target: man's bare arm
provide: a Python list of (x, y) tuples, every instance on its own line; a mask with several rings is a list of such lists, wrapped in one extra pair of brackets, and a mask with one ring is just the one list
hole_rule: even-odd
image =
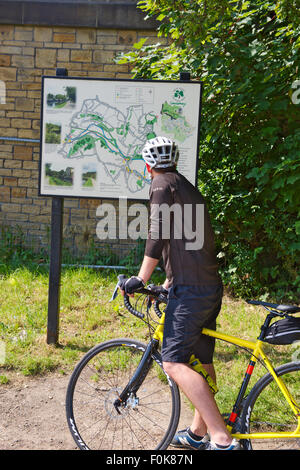
[(138, 276), (142, 279), (145, 284), (149, 281), (154, 270), (157, 265), (159, 260), (145, 255), (139, 272)]
[[(138, 275), (139, 278), (142, 279), (143, 283), (146, 284), (150, 278), (159, 260), (154, 258), (149, 257), (145, 255)], [(124, 297), (125, 292), (122, 288), (120, 288), (121, 293)], [(132, 297), (135, 295), (131, 294), (129, 295)]]
[[(159, 260), (152, 258), (148, 256), (144, 256), (144, 259), (138, 276), (143, 280), (145, 284), (148, 282), (154, 270), (157, 265)], [(170, 285), (170, 281), (166, 278), (163, 284), (162, 284), (165, 289), (167, 289)]]

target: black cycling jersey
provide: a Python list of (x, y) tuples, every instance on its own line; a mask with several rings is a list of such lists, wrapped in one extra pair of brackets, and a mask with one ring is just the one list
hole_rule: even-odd
[(205, 200), (199, 191), (182, 175), (175, 170), (157, 174), (153, 179), (150, 190), (150, 227), (146, 244), (145, 255), (157, 259), (163, 258), (166, 275), (172, 284), (193, 285), (217, 284), (221, 283), (215, 251), (214, 235), (206, 205)]

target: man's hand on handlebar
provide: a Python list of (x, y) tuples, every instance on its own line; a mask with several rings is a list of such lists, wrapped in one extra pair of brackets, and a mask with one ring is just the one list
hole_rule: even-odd
[(153, 293), (158, 295), (161, 294), (165, 296), (168, 296), (168, 290), (162, 285), (152, 285), (148, 287), (152, 288), (151, 289), (151, 290)]
[(144, 281), (141, 278), (137, 276), (133, 276), (128, 279), (126, 278), (122, 279), (119, 283), (119, 288), (120, 290), (122, 295), (124, 296), (125, 294), (130, 296), (133, 297), (134, 292), (144, 287), (145, 285)]
[[(161, 295), (166, 297), (166, 299), (168, 298), (168, 294), (169, 294), (168, 290), (162, 285), (163, 286), (156, 286), (153, 284), (152, 284), (148, 287), (151, 289), (151, 293), (152, 292), (158, 296)], [(150, 293), (150, 297), (153, 303), (155, 301), (155, 297), (151, 297), (151, 295)]]

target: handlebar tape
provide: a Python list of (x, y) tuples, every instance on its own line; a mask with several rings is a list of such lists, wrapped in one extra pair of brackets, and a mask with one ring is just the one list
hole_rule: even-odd
[(145, 318), (144, 317), (144, 314), (134, 309), (130, 303), (129, 298), (125, 293), (124, 298), (124, 302), (125, 306), (129, 312), (133, 314), (135, 316), (141, 319)]
[(159, 308), (159, 302), (157, 299), (154, 303), (153, 307), (156, 314), (160, 319), (162, 315), (162, 313)]
[[(131, 304), (129, 298), (129, 296), (125, 294), (124, 297), (124, 304), (128, 311), (138, 318), (143, 319), (145, 315), (135, 309), (134, 308)], [(152, 294), (156, 299), (153, 306), (156, 314), (160, 319), (162, 315), (162, 313), (159, 308), (159, 304), (160, 302), (165, 303), (167, 303), (167, 299), (160, 295), (157, 296), (157, 294)], [(151, 296), (151, 290), (150, 290), (143, 288), (136, 292), (138, 293), (142, 293), (147, 294)]]

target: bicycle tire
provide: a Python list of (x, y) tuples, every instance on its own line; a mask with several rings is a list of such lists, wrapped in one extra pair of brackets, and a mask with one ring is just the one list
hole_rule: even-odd
[(70, 431), (78, 447), (83, 450), (153, 450), (166, 449), (171, 441), (176, 431), (180, 415), (180, 394), (177, 386), (167, 375), (162, 368), (161, 355), (157, 352), (152, 354), (153, 361), (150, 369), (135, 397), (131, 397), (121, 409), (119, 414), (114, 404), (119, 392), (124, 388), (140, 360), (146, 348), (145, 344), (135, 340), (125, 339), (115, 339), (100, 344), (91, 349), (80, 361), (75, 368), (69, 380), (66, 397), (66, 408), (67, 420)]
[[(245, 402), (241, 418), (241, 433), (264, 432), (291, 432), (297, 429), (297, 419), (278, 387), (271, 374), (268, 373), (259, 379), (250, 392)], [(300, 449), (300, 438), (272, 438), (270, 439), (251, 439), (244, 441), (244, 445), (247, 450), (285, 450)], [(282, 365), (275, 369), (276, 374), (280, 376), (295, 400), (296, 404), (300, 407), (300, 362), (293, 362)]]

